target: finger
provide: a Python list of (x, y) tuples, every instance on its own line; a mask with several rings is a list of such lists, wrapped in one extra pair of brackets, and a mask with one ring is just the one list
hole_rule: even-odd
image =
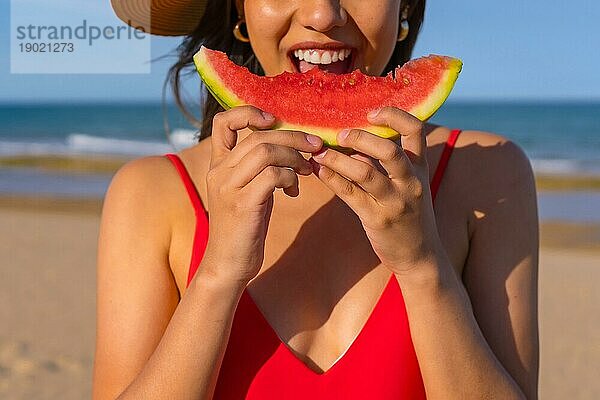
[(356, 129), (342, 131), (338, 135), (338, 140), (342, 146), (352, 148), (379, 161), (389, 176), (396, 179), (401, 179), (412, 174), (412, 168), (411, 163), (401, 147), (395, 142), (389, 139), (380, 137), (363, 130)]
[(373, 165), (356, 159), (332, 149), (328, 149), (317, 154), (313, 155), (313, 159), (319, 164), (328, 168), (357, 184), (365, 191), (374, 197), (380, 199), (389, 191), (391, 182), (389, 178), (376, 169)]
[(277, 145), (270, 143), (261, 143), (253, 148), (253, 150), (245, 155), (235, 169), (237, 176), (233, 177), (232, 183), (236, 187), (240, 188), (246, 185), (266, 168), (271, 165), (274, 166), (291, 168), (297, 173), (304, 175), (310, 175), (312, 172), (312, 165), (297, 151), (290, 147)]
[(404, 150), (412, 163), (422, 166), (426, 164), (426, 139), (423, 130), (423, 122), (409, 113), (397, 108), (391, 107), (385, 107), (378, 111), (368, 115), (368, 121), (375, 125), (386, 126), (398, 132), (401, 136), (401, 146)]
[(264, 143), (270, 143), (275, 145), (286, 146), (296, 150), (308, 153), (312, 153), (317, 151), (322, 147), (323, 143), (321, 138), (298, 131), (284, 130), (268, 130), (266, 131), (256, 131), (250, 134), (233, 149), (230, 156), (227, 161), (227, 165), (232, 166), (237, 165), (245, 155), (252, 151), (257, 146)]
[(266, 201), (273, 193), (278, 188), (283, 189), (286, 194), (292, 197), (296, 197), (299, 193), (298, 180), (297, 174), (293, 171), (286, 168), (273, 166), (268, 166), (258, 174), (255, 179), (243, 188), (242, 191), (249, 192), (246, 198), (253, 202), (258, 203)]
[(236, 146), (237, 138), (237, 131), (252, 126), (261, 129), (266, 129), (272, 127), (275, 122), (275, 118), (269, 114), (265, 114), (258, 109), (252, 106), (241, 106), (216, 114), (213, 118), (211, 141), (211, 165), (216, 165)]
[(320, 180), (352, 209), (357, 215), (361, 216), (361, 210), (365, 209), (369, 202), (374, 201), (372, 197), (359, 186), (326, 166), (320, 164), (312, 158), (309, 160), (313, 166), (316, 175)]
[(350, 156), (350, 157), (363, 162), (367, 163), (372, 166), (385, 175), (387, 175), (387, 172), (383, 167), (380, 162), (372, 157), (371, 157), (359, 152), (353, 152)]

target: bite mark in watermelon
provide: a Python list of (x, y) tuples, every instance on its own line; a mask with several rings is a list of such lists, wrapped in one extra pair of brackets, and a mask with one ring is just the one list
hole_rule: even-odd
[(347, 74), (338, 75), (315, 68), (304, 73), (285, 72), (279, 75), (270, 77), (258, 76), (230, 61), (225, 53), (202, 47), (194, 57), (196, 68), (209, 91), (225, 109), (243, 105), (252, 105), (275, 116), (277, 120), (275, 129), (298, 130), (320, 136), (327, 146), (338, 147), (336, 136), (342, 129), (353, 128), (363, 129), (384, 138), (395, 138), (400, 135), (391, 128), (371, 125), (367, 120), (367, 114), (371, 111), (387, 106), (399, 108), (408, 112), (423, 121), (432, 116), (448, 97), (462, 68), (461, 60), (447, 56), (431, 55), (409, 61), (384, 77), (367, 76), (358, 70)]

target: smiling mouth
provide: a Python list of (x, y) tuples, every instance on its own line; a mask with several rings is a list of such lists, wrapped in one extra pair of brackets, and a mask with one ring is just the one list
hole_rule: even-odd
[(303, 73), (312, 69), (317, 68), (329, 72), (337, 74), (343, 74), (351, 72), (353, 64), (355, 50), (349, 48), (329, 49), (318, 49), (312, 48), (302, 49), (291, 50), (289, 55), (296, 73), (297, 72)]

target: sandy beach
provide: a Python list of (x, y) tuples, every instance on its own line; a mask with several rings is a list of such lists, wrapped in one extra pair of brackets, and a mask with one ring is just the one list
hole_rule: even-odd
[[(335, 126), (373, 128), (363, 120), (367, 112), (384, 105), (395, 105), (427, 122), (427, 154), (439, 153), (452, 142), (442, 143), (445, 128), (463, 131), (452, 157), (467, 160), (472, 173), (482, 178), (490, 167), (501, 165), (504, 171), (497, 178), (510, 177), (520, 156), (513, 151), (516, 145), (528, 159), (535, 176), (540, 234), (539, 297), (540, 363), (539, 399), (546, 400), (600, 400), (600, 91), (600, 80), (595, 68), (600, 52), (593, 51), (600, 36), (600, 1), (574, 1), (566, 7), (549, 7), (546, 2), (525, 1), (511, 7), (499, 2), (383, 2), (386, 8), (368, 7), (369, 1), (341, 2), (334, 7), (314, 2), (263, 1), (242, 9), (243, 1), (222, 2), (211, 0), (0, 1), (0, 9), (5, 18), (0, 31), (7, 38), (0, 75), (0, 400), (91, 399), (95, 336), (97, 247), (103, 200), (114, 173), (132, 159), (176, 153), (196, 145), (211, 131), (213, 96), (192, 62), (173, 75), (201, 44), (225, 51), (230, 59), (263, 76), (244, 78), (244, 91), (231, 83), (240, 79), (220, 80), (239, 97), (274, 115), (277, 129), (284, 120), (301, 129), (333, 133)], [(271, 78), (281, 71), (313, 69), (334, 73), (299, 83), (316, 88), (313, 94), (301, 91)], [(343, 59), (330, 53), (332, 62), (307, 60), (335, 46), (349, 51)], [(418, 68), (406, 61), (433, 53), (456, 61), (444, 66), (440, 56)], [(392, 130), (400, 135), (408, 131), (409, 120), (400, 117)], [(444, 178), (449, 191), (475, 182)], [(291, 57), (288, 47), (294, 41), (305, 50), (301, 57)], [(477, 219), (489, 212), (485, 202), (475, 202)], [(453, 168), (451, 159), (447, 175), (466, 178)], [(511, 196), (497, 196), (496, 204), (511, 203)], [(351, 70), (363, 71), (349, 78), (342, 76)], [(253, 54), (259, 45), (270, 51)], [(286, 101), (274, 101), (276, 92)], [(498, 181), (487, 179), (491, 188)]]
[[(3, 256), (0, 286), (0, 399), (82, 399), (90, 397), (94, 339), (95, 287), (95, 255), (102, 200), (92, 199), (11, 196), (5, 194), (0, 197), (0, 252)], [(540, 289), (541, 369), (540, 399), (592, 399), (600, 397), (600, 382), (594, 374), (600, 369), (600, 315), (597, 310), (600, 294), (595, 285), (600, 281), (600, 225), (569, 224), (557, 221), (543, 223), (541, 240)]]

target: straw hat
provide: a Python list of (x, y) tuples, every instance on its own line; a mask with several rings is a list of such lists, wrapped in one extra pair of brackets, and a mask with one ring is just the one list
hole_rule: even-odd
[(123, 21), (131, 26), (143, 28), (145, 32), (163, 36), (177, 36), (189, 34), (195, 29), (204, 14), (208, 0), (111, 0), (112, 6), (117, 16)]

